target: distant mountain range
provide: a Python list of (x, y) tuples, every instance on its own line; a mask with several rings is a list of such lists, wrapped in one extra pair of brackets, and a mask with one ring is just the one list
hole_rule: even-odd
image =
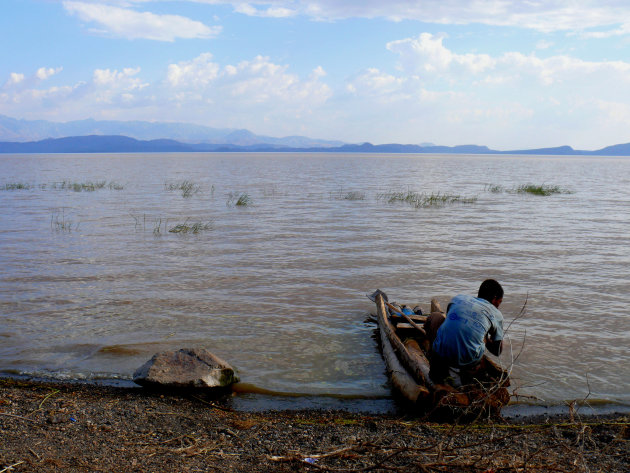
[(358, 153), (414, 153), (437, 154), (504, 154), (555, 155), (590, 155), (613, 156), (630, 156), (630, 143), (611, 146), (595, 151), (576, 150), (568, 146), (554, 148), (502, 151), (493, 150), (485, 146), (465, 145), (451, 147), (430, 145), (431, 146), (391, 144), (376, 145), (365, 143), (357, 145), (345, 144), (340, 146), (312, 147), (295, 147), (266, 144), (258, 144), (243, 146), (230, 144), (186, 143), (168, 139), (143, 140), (122, 136), (89, 135), (89, 136), (66, 137), (29, 142), (0, 142), (0, 153), (113, 153), (136, 152), (296, 152), (335, 152)]
[(32, 121), (16, 119), (0, 115), (0, 141), (17, 142), (31, 142), (54, 138), (76, 137), (93, 135), (110, 136), (122, 136), (149, 141), (167, 139), (189, 144), (213, 144), (243, 146), (264, 145), (270, 146), (303, 148), (308, 147), (324, 147), (341, 146), (343, 142), (337, 141), (313, 139), (301, 136), (292, 136), (280, 138), (256, 135), (246, 129), (220, 129), (191, 124), (179, 123), (135, 121), (99, 121), (90, 119), (60, 123), (41, 120)]
[[(347, 144), (337, 141), (318, 140), (297, 136), (281, 138), (258, 136), (246, 130), (217, 129), (195, 125), (176, 123), (126, 122), (85, 120), (63, 123), (18, 120), (0, 115), (0, 153), (95, 153), (144, 152), (326, 152), (371, 153), (420, 153), (443, 154), (509, 154), (630, 156), (630, 143), (615, 145), (593, 151), (576, 150), (569, 146), (547, 148), (500, 151), (477, 145), (438, 146), (431, 143), (413, 144)], [(47, 135), (45, 139), (26, 139), (26, 137)], [(62, 135), (74, 132), (78, 135)]]

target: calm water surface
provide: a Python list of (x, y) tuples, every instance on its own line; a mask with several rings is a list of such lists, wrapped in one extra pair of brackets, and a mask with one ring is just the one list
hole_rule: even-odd
[[(511, 344), (501, 360), (511, 366), (516, 392), (535, 402), (556, 403), (585, 397), (630, 403), (630, 158), (575, 157), (276, 154), (133, 154), (129, 155), (2, 155), (0, 164), (0, 372), (75, 378), (130, 378), (134, 370), (157, 351), (202, 345), (235, 365), (243, 381), (268, 390), (296, 393), (389, 396), (387, 379), (368, 318), (374, 307), (364, 295), (379, 287), (395, 300), (427, 306), (434, 295), (445, 305), (456, 293), (475, 293), (481, 280), (492, 276), (503, 283), (506, 293), (502, 307)], [(406, 190), (476, 197), (475, 203), (422, 208), (390, 203), (381, 194)], [(506, 191), (527, 183), (553, 185), (572, 192), (545, 196), (489, 191), (488, 185), (501, 185)], [(108, 182), (104, 189), (78, 192), (61, 187), (65, 183)], [(173, 226), (200, 222), (210, 227), (196, 234), (170, 233)], [(190, 180), (199, 188), (190, 198), (168, 186)], [(231, 195), (246, 192), (252, 200), (249, 206), (228, 205)], [(16, 184), (25, 184), (27, 189), (10, 189)]]

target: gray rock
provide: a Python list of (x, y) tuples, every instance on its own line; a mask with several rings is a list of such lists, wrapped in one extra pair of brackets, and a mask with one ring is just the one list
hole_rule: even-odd
[(238, 381), (233, 368), (226, 362), (205, 349), (197, 348), (193, 349), (182, 349), (175, 351), (157, 353), (146, 363), (135, 371), (132, 381), (143, 386), (157, 386), (183, 388), (220, 388), (229, 386)]

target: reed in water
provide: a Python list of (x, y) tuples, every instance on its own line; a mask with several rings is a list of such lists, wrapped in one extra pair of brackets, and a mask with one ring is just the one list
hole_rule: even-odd
[(463, 197), (459, 195), (437, 192), (431, 194), (416, 192), (409, 190), (405, 192), (390, 192), (382, 193), (377, 195), (377, 200), (384, 200), (390, 203), (406, 203), (416, 208), (439, 207), (458, 203), (465, 204), (471, 204), (477, 201), (477, 197)]

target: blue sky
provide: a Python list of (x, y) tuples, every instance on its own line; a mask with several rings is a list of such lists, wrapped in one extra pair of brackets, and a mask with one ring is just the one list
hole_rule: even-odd
[(630, 5), (627, 1), (405, 0), (273, 0), (248, 2), (220, 0), (66, 0), (3, 0), (0, 7), (0, 114), (16, 118), (67, 121), (87, 118), (186, 122), (221, 128), (246, 128), (255, 133), (276, 136), (300, 135), (351, 142), (391, 143), (484, 144), (499, 150), (571, 145), (579, 149), (596, 149), (612, 144), (630, 142)]

